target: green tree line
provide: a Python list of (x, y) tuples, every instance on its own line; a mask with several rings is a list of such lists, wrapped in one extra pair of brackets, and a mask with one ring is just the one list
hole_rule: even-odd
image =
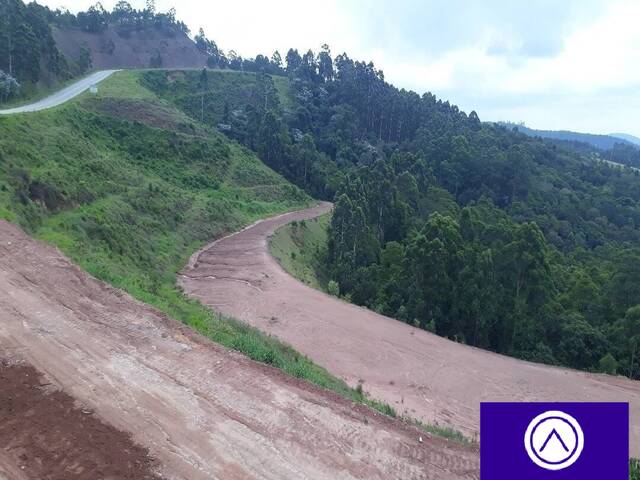
[[(63, 55), (58, 51), (51, 33), (49, 22), (50, 11), (34, 2), (26, 5), (20, 0), (0, 0), (0, 69), (2, 76), (12, 78), (11, 82), (36, 84), (41, 78), (43, 71), (54, 77), (64, 79), (70, 77), (69, 67)], [(13, 88), (4, 88), (4, 100), (18, 93), (19, 89), (14, 83)]]

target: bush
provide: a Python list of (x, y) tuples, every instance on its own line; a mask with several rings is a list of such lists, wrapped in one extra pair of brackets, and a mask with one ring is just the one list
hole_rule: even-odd
[(0, 102), (5, 102), (10, 98), (18, 93), (20, 89), (20, 85), (16, 79), (12, 76), (5, 72), (0, 69)]
[(618, 363), (614, 357), (609, 353), (608, 353), (599, 360), (599, 371), (611, 375), (616, 375), (618, 367)]
[(636, 459), (631, 459), (630, 462), (630, 480), (640, 480), (640, 461)]
[(327, 293), (334, 296), (339, 296), (340, 292), (339, 283), (333, 280), (330, 280), (327, 285)]

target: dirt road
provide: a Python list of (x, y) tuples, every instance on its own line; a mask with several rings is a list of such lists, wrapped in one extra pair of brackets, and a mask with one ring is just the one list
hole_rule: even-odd
[(451, 425), (471, 436), (479, 430), (479, 402), (484, 401), (626, 401), (630, 403), (631, 419), (631, 455), (640, 458), (640, 382), (530, 363), (459, 344), (342, 301), (306, 286), (288, 275), (268, 253), (267, 238), (280, 226), (293, 220), (312, 218), (331, 209), (328, 203), (313, 208), (269, 219), (212, 244), (193, 256), (180, 281), (185, 291), (218, 311), (234, 316), (282, 339), (353, 386), (362, 380), (364, 389), (374, 397), (388, 402), (398, 410), (427, 422)]
[[(0, 358), (2, 385), (0, 408), (0, 476), (23, 480), (46, 479), (145, 479), (156, 474), (166, 479), (210, 480), (269, 479), (400, 479), (478, 479), (478, 450), (430, 437), (409, 426), (376, 413), (213, 344), (147, 306), (89, 276), (66, 259), (58, 250), (33, 240), (12, 225), (0, 220)], [(96, 421), (87, 425), (89, 439), (98, 443), (89, 447), (85, 428), (71, 429), (68, 423), (81, 424), (80, 415)], [(121, 462), (131, 467), (125, 473), (106, 470), (106, 465)], [(59, 476), (46, 467), (54, 454)], [(110, 450), (100, 453), (101, 445), (109, 444)], [(34, 397), (28, 406), (21, 399)], [(149, 464), (157, 470), (149, 474)], [(59, 443), (51, 445), (48, 437)]]

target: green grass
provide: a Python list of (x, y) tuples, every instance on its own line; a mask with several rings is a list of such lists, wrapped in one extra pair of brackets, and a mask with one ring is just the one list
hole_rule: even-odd
[[(234, 110), (247, 104), (261, 101), (255, 97), (255, 89), (258, 82), (257, 74), (251, 73), (229, 71), (225, 72), (213, 70), (207, 70), (207, 78), (206, 93), (204, 97), (204, 124), (214, 126), (224, 121), (225, 105), (228, 109), (231, 116)], [(187, 112), (200, 119), (202, 100), (201, 70), (178, 70), (172, 71), (148, 70), (141, 73), (141, 83), (160, 97), (169, 101), (182, 111)]]
[(291, 91), (289, 87), (289, 80), (287, 77), (277, 76), (272, 76), (275, 87), (277, 91), (279, 101), (284, 110), (293, 110), (295, 106), (295, 102), (291, 95)]
[(327, 229), (331, 217), (329, 213), (309, 220), (289, 223), (278, 229), (269, 239), (270, 252), (285, 270), (299, 280), (317, 289), (326, 291), (328, 279), (324, 269), (322, 260), (327, 241)]
[[(140, 78), (144, 71), (138, 70), (134, 71), (118, 72), (114, 74), (105, 81), (101, 82), (98, 86), (98, 92), (95, 96), (99, 98), (124, 98), (130, 100), (155, 100), (158, 98), (150, 91), (141, 85)], [(90, 92), (85, 92), (84, 95), (85, 98), (93, 96)]]
[(431, 434), (459, 443), (467, 445), (478, 445), (478, 438), (475, 437), (471, 439), (465, 436), (459, 431), (451, 427), (437, 424), (427, 424), (418, 420), (411, 418), (407, 416), (403, 416), (402, 419), (406, 422), (413, 425), (427, 433)]

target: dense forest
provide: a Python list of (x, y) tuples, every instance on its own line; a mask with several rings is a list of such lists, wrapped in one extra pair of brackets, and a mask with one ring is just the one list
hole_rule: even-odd
[(116, 27), (119, 34), (126, 36), (132, 32), (152, 28), (160, 29), (169, 34), (181, 31), (189, 35), (189, 29), (182, 21), (176, 20), (175, 9), (171, 9), (167, 12), (157, 12), (154, 0), (147, 0), (145, 8), (140, 10), (135, 9), (126, 1), (120, 0), (115, 5), (111, 12), (105, 10), (101, 3), (97, 3), (84, 12), (79, 12), (76, 16), (67, 10), (56, 10), (49, 13), (52, 23), (64, 27), (77, 27), (85, 31), (96, 33), (104, 30), (110, 25)]
[(497, 122), (502, 126), (533, 137), (541, 137), (561, 146), (584, 154), (588, 154), (607, 161), (640, 168), (640, 145), (635, 142), (634, 137), (628, 135), (624, 139), (624, 134), (612, 135), (598, 135), (564, 131), (549, 131), (532, 129), (520, 124), (505, 122)]
[(612, 148), (604, 152), (601, 156), (605, 159), (613, 162), (631, 166), (635, 168), (640, 168), (640, 150), (637, 146), (626, 143), (616, 143)]
[(53, 39), (50, 26), (51, 11), (35, 3), (25, 4), (20, 0), (0, 0), (0, 102), (18, 94), (22, 83), (36, 84), (44, 75), (65, 80), (71, 76), (68, 63), (58, 50)]
[(528, 127), (522, 123), (504, 122), (497, 123), (511, 129), (515, 128), (520, 132), (530, 136), (561, 141), (585, 143), (600, 150), (608, 150), (614, 147), (615, 144), (620, 143), (630, 145), (634, 145), (633, 141), (614, 135), (592, 134), (561, 130), (543, 130), (533, 129)]
[(211, 72), (185, 72), (179, 79), (164, 72), (147, 72), (145, 84), (193, 115), (255, 150), (266, 163), (315, 196), (335, 201), (324, 263), (344, 298), (449, 338), (494, 351), (536, 361), (639, 377), (640, 309), (640, 174), (635, 170), (612, 165), (567, 146), (524, 135), (501, 126), (482, 123), (475, 112), (468, 114), (428, 93), (421, 95), (391, 86), (374, 64), (356, 61), (343, 54), (333, 58), (327, 45), (317, 54), (288, 51), (283, 63), (279, 54), (259, 57), (265, 66), (255, 75), (226, 79)]

